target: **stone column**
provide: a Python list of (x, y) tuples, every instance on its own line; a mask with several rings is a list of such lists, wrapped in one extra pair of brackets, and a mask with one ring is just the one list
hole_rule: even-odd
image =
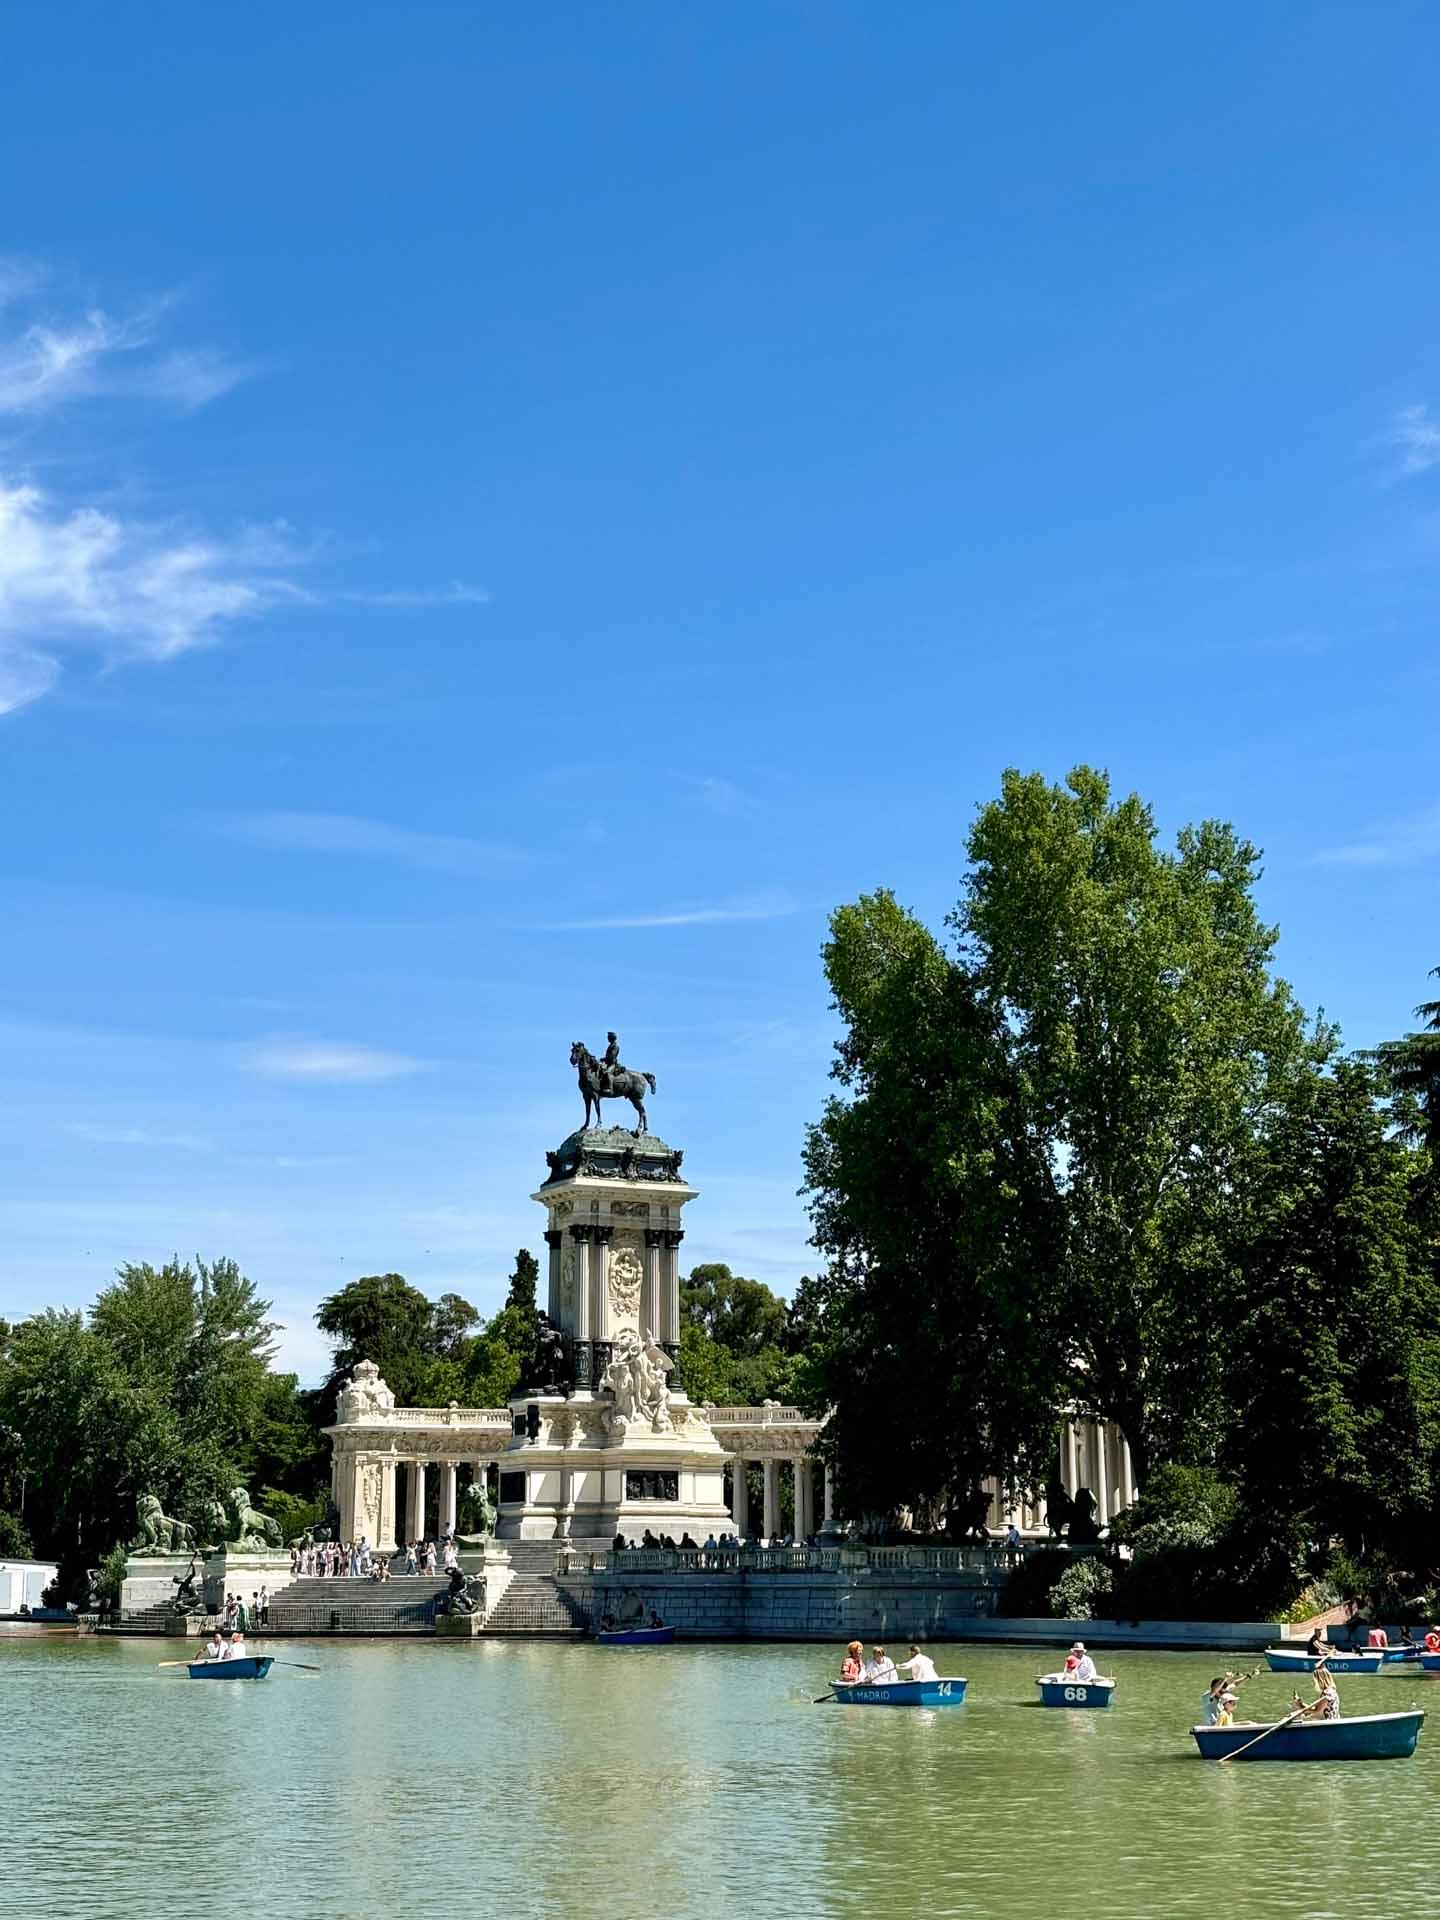
[(548, 1280), (546, 1312), (551, 1322), (558, 1325), (560, 1318), (561, 1271), (561, 1249), (564, 1235), (558, 1228), (545, 1231), (544, 1237), (548, 1250)]
[(668, 1229), (663, 1232), (664, 1256), (662, 1271), (660, 1313), (661, 1325), (657, 1333), (660, 1344), (672, 1358), (678, 1356), (680, 1335), (679, 1290), (679, 1246), (685, 1235), (681, 1229)]
[(359, 1470), (357, 1455), (350, 1450), (336, 1457), (336, 1479), (335, 1500), (340, 1514), (339, 1527), (341, 1541), (351, 1541), (354, 1537), (353, 1526), (356, 1507), (356, 1482)]
[(793, 1465), (793, 1497), (795, 1513), (794, 1534), (797, 1544), (803, 1543), (813, 1531), (813, 1495), (810, 1461), (803, 1456), (796, 1456)]
[(749, 1531), (748, 1487), (746, 1477), (746, 1462), (743, 1457), (735, 1456), (732, 1461), (732, 1515), (733, 1531), (743, 1542)]
[(457, 1509), (457, 1464), (451, 1460), (441, 1463), (440, 1474), (439, 1534), (442, 1539), (455, 1533)]
[(1136, 1495), (1134, 1480), (1133, 1462), (1128, 1443), (1116, 1429), (1120, 1450), (1120, 1473), (1122, 1506), (1127, 1507), (1133, 1505)]
[(1066, 1424), (1063, 1445), (1063, 1460), (1062, 1479), (1065, 1490), (1072, 1498), (1082, 1483), (1080, 1476), (1078, 1441), (1075, 1420), (1069, 1420)]
[(376, 1551), (385, 1555), (393, 1554), (396, 1546), (395, 1531), (396, 1505), (396, 1457), (393, 1451), (381, 1457), (381, 1479), (380, 1514), (375, 1545)]
[(767, 1543), (773, 1540), (779, 1529), (779, 1460), (772, 1455), (763, 1460), (763, 1532)]
[(425, 1490), (426, 1462), (421, 1458), (413, 1458), (408, 1461), (407, 1544), (416, 1543), (423, 1538), (425, 1508)]
[[(608, 1345), (613, 1339), (610, 1310), (608, 1269), (613, 1225), (592, 1225), (590, 1257), (591, 1312), (590, 1323), (592, 1340)], [(602, 1368), (597, 1364), (597, 1376)]]
[(591, 1229), (588, 1224), (580, 1223), (569, 1227), (576, 1263), (576, 1291), (574, 1341), (575, 1384), (577, 1388), (589, 1389), (593, 1381), (591, 1339), (591, 1309), (588, 1252)]
[(823, 1469), (823, 1527), (827, 1532), (833, 1528), (835, 1519), (834, 1506), (834, 1479), (833, 1468), (827, 1462)]
[(645, 1251), (645, 1273), (642, 1291), (640, 1322), (641, 1330), (652, 1332), (657, 1340), (661, 1340), (662, 1260), (663, 1231), (659, 1229), (647, 1228), (644, 1233)]
[(1095, 1494), (1098, 1502), (1096, 1520), (1101, 1527), (1108, 1525), (1111, 1515), (1111, 1489), (1109, 1483), (1109, 1473), (1106, 1424), (1102, 1421), (1096, 1421), (1094, 1428), (1096, 1475)]

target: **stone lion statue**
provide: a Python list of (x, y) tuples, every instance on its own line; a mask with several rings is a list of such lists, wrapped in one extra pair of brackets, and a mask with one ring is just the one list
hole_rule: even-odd
[(170, 1517), (164, 1513), (160, 1500), (153, 1493), (143, 1492), (137, 1498), (137, 1517), (139, 1533), (130, 1550), (137, 1554), (160, 1554), (192, 1549), (195, 1545), (194, 1531), (187, 1523)]
[(460, 1500), (461, 1515), (465, 1532), (471, 1535), (493, 1535), (496, 1516), (484, 1479), (478, 1479), (462, 1489)]
[(231, 1490), (229, 1496), (229, 1517), (233, 1530), (231, 1537), (234, 1544), (241, 1549), (254, 1551), (277, 1550), (283, 1545), (282, 1529), (275, 1520), (250, 1506), (247, 1488), (240, 1486)]
[(224, 1503), (214, 1498), (207, 1502), (202, 1512), (202, 1521), (210, 1544), (229, 1546), (240, 1552), (260, 1552), (278, 1550), (283, 1546), (282, 1531), (278, 1522), (250, 1507), (247, 1489), (242, 1486), (230, 1490)]

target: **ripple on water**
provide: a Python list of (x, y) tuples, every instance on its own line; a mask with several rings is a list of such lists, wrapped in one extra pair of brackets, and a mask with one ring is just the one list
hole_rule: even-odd
[[(281, 1653), (321, 1663), (320, 1676), (278, 1668), (264, 1684), (204, 1684), (157, 1670), (154, 1643), (0, 1638), (0, 1886), (25, 1892), (24, 1910), (65, 1920), (131, 1920), (208, 1889), (235, 1920), (366, 1920), (413, 1908), (566, 1917), (598, 1900), (686, 1920), (803, 1920), (1079, 1916), (1079, 1920), (1247, 1920), (1440, 1920), (1440, 1715), (1413, 1762), (1364, 1767), (1208, 1766), (1195, 1758), (1187, 1730), (1213, 1656), (1124, 1655), (1110, 1714), (1044, 1712), (1032, 1706), (1035, 1654), (995, 1648), (957, 1650), (942, 1663), (971, 1677), (966, 1706), (932, 1714), (811, 1705), (833, 1663), (830, 1648), (682, 1647), (644, 1652), (526, 1643), (325, 1643)], [(1384, 1677), (1347, 1686), (1349, 1711), (1404, 1705), (1433, 1684)], [(1255, 1681), (1256, 1707), (1279, 1706), (1285, 1683)]]

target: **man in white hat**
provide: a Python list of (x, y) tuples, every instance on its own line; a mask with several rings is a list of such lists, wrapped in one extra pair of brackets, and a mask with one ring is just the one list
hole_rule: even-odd
[(1089, 1684), (1097, 1679), (1098, 1671), (1092, 1657), (1087, 1652), (1083, 1642), (1077, 1641), (1072, 1645), (1071, 1656), (1074, 1663), (1072, 1671), (1071, 1660), (1066, 1662), (1066, 1678), (1077, 1684)]

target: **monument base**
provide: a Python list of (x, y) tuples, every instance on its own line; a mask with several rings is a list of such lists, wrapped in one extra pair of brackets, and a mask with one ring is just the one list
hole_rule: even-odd
[(468, 1639), (476, 1637), (483, 1632), (484, 1618), (479, 1612), (467, 1615), (457, 1614), (438, 1615), (434, 1622), (436, 1636)]
[(226, 1546), (208, 1553), (204, 1565), (204, 1595), (207, 1606), (214, 1612), (221, 1611), (230, 1596), (243, 1601), (248, 1609), (259, 1590), (264, 1586), (271, 1598), (294, 1581), (289, 1554), (285, 1551), (242, 1552)]
[(169, 1605), (176, 1598), (180, 1582), (186, 1577), (193, 1560), (197, 1568), (196, 1591), (198, 1597), (201, 1585), (200, 1573), (205, 1564), (204, 1555), (186, 1553), (136, 1554), (127, 1559), (119, 1606), (123, 1613), (137, 1613), (153, 1607)]
[(608, 1398), (579, 1391), (570, 1397), (541, 1395), (511, 1404), (522, 1415), (532, 1407), (533, 1434), (523, 1426), (500, 1457), (500, 1497), (497, 1533), (501, 1540), (572, 1541), (582, 1545), (609, 1546), (617, 1535), (638, 1543), (646, 1532), (679, 1540), (687, 1532), (697, 1542), (730, 1529), (730, 1515), (724, 1500), (725, 1457), (703, 1414), (680, 1395), (670, 1399), (664, 1430), (657, 1432), (646, 1422), (618, 1420)]

